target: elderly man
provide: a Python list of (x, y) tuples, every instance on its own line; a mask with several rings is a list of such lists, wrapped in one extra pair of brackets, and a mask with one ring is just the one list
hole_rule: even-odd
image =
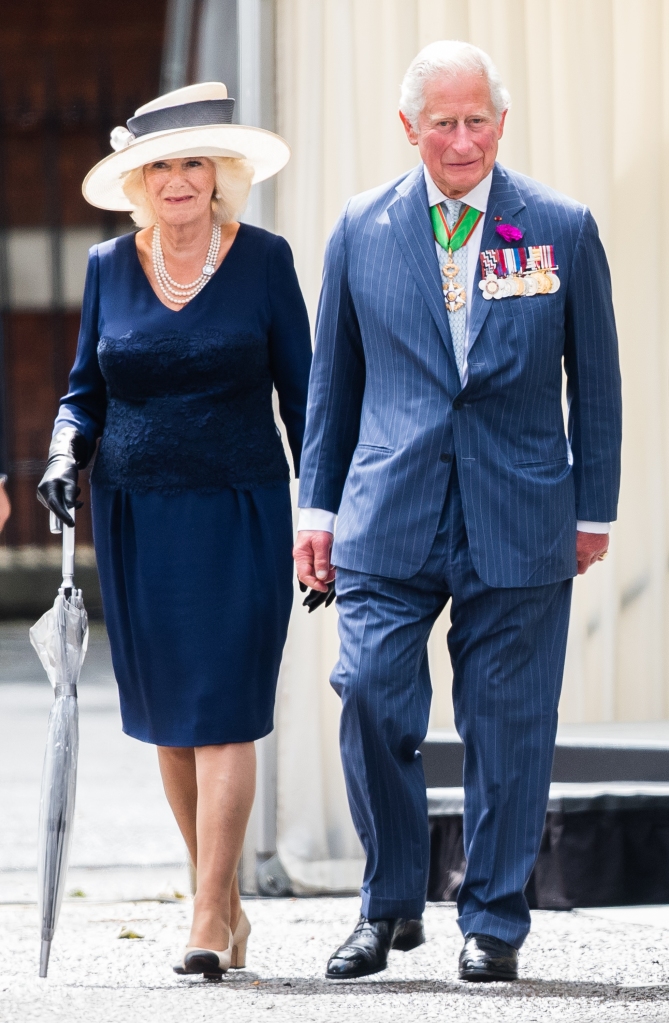
[[(606, 557), (609, 522), (615, 518), (619, 484), (621, 425), (620, 378), (608, 267), (592, 215), (581, 205), (495, 162), (510, 100), (488, 55), (467, 43), (437, 42), (420, 52), (403, 81), (399, 115), (423, 162), (407, 176), (350, 200), (328, 243), (301, 473), (301, 516), (295, 554), (300, 580), (321, 592), (335, 575), (341, 649), (331, 682), (342, 698), (341, 748), (351, 812), (367, 856), (360, 923), (328, 962), (327, 977), (352, 979), (384, 969), (390, 947), (407, 950), (421, 943), (429, 852), (425, 783), (418, 747), (426, 734), (431, 694), (426, 645), (436, 617), (451, 599), (449, 642), (456, 726), (464, 744), (466, 872), (458, 895), (459, 924), (464, 936), (459, 975), (466, 980), (515, 979), (519, 949), (531, 925), (524, 890), (537, 856), (547, 804), (574, 575)], [(568, 382), (569, 428), (565, 437), (561, 400), (563, 363)]]

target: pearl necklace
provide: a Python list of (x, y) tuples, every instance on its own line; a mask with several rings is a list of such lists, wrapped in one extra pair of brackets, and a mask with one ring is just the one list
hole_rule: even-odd
[(172, 278), (166, 269), (160, 238), (160, 228), (158, 224), (153, 227), (152, 248), (152, 260), (154, 275), (160, 289), (166, 298), (174, 304), (185, 305), (202, 290), (215, 272), (221, 237), (221, 229), (219, 224), (213, 224), (211, 239), (205, 262), (201, 272), (196, 280), (188, 284), (180, 284)]

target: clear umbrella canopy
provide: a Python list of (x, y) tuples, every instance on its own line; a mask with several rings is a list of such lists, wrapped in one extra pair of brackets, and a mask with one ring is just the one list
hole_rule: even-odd
[(88, 622), (81, 591), (73, 588), (74, 552), (74, 529), (64, 526), (63, 531), (63, 583), (53, 605), (30, 630), (30, 639), (54, 688), (55, 697), (50, 714), (41, 789), (38, 850), (38, 885), (41, 932), (40, 977), (46, 977), (51, 944), (56, 927), (64, 889), (74, 813), (79, 736), (78, 721), (77, 685), (88, 642)]

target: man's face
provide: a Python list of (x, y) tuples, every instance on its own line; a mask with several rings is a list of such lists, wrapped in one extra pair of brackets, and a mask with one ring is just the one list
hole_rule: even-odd
[(437, 187), (450, 198), (460, 198), (478, 184), (492, 169), (497, 155), (499, 139), (502, 137), (506, 111), (498, 119), (492, 103), (488, 83), (483, 76), (475, 74), (463, 74), (456, 77), (443, 75), (432, 79), (426, 85), (424, 93), (425, 102), (415, 130), (402, 113), (400, 115), (410, 143), (418, 146), (421, 157)]

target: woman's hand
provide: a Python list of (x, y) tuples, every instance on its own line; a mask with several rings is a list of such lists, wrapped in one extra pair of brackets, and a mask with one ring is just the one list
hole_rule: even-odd
[(79, 508), (83, 506), (82, 502), (77, 501), (80, 491), (78, 485), (78, 469), (83, 468), (86, 463), (86, 454), (87, 444), (85, 438), (73, 427), (65, 427), (53, 437), (49, 450), (49, 455), (44, 475), (37, 488), (38, 499), (47, 509), (51, 511), (66, 525), (73, 527), (75, 523), (67, 508)]

